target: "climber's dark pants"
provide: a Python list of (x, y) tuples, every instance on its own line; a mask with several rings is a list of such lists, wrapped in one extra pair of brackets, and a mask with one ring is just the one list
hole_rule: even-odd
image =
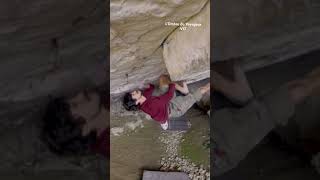
[(244, 159), (249, 152), (277, 125), (280, 124), (285, 125), (294, 112), (294, 105), (289, 96), (288, 90), (285, 86), (281, 88), (273, 91), (259, 98), (254, 99), (245, 106), (239, 109), (232, 108), (228, 108), (216, 111), (212, 114), (214, 123), (214, 127), (212, 129), (214, 138), (213, 149), (211, 156), (214, 160), (213, 173), (214, 177), (220, 175), (228, 171), (237, 166), (240, 161)]

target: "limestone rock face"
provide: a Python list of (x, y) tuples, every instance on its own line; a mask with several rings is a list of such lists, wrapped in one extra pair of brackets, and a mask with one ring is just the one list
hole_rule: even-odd
[(133, 0), (127, 1), (110, 0), (110, 21), (111, 25), (110, 36), (110, 82), (111, 87), (110, 91), (112, 95), (120, 94), (131, 89), (138, 87), (138, 83), (144, 80), (149, 81), (155, 81), (163, 73), (168, 73), (163, 57), (163, 45), (171, 34), (175, 34), (177, 26), (166, 26), (165, 22), (187, 22), (200, 14), (209, 0), (188, 1), (190, 0), (172, 0), (164, 1), (160, 0), (148, 1)]
[(172, 80), (177, 81), (181, 80), (196, 81), (210, 77), (210, 3), (208, 2), (200, 13), (193, 17), (182, 26), (186, 28), (186, 30), (181, 30), (178, 28), (168, 37), (164, 45), (163, 56), (166, 67), (170, 76)]
[[(50, 177), (56, 179), (95, 179), (105, 179), (106, 169), (105, 160), (75, 160), (79, 162), (85, 162), (74, 166), (74, 161), (70, 162), (65, 158), (58, 158), (50, 152), (45, 144), (40, 139), (43, 111), (46, 107), (49, 95), (56, 96), (67, 95), (73, 92), (100, 85), (106, 82), (107, 63), (106, 58), (107, 37), (106, 33), (107, 5), (105, 0), (68, 0), (64, 1), (46, 0), (17, 1), (7, 0), (1, 0), (0, 5), (0, 128), (1, 133), (0, 138), (0, 179), (43, 179), (51, 171)], [(71, 173), (66, 176), (61, 169), (70, 170)]]
[(33, 100), (37, 98), (47, 97), (49, 94), (54, 95), (64, 94), (69, 91), (76, 90), (83, 86), (91, 86), (98, 85), (106, 81), (106, 34), (106, 28), (105, 24), (107, 15), (106, 4), (104, 0), (94, 0), (90, 1), (80, 0), (56, 1), (52, 0), (16, 1), (9, 1), (5, 0), (0, 2), (0, 21), (1, 25), (0, 32), (0, 102), (12, 101), (13, 102)]
[(97, 86), (106, 82), (107, 72), (106, 50), (107, 44), (106, 24), (107, 16), (106, 2), (103, 0), (93, 0), (89, 1), (79, 0), (58, 1), (50, 0), (14, 1), (5, 0), (0, 2), (0, 22), (1, 26), (0, 31), (0, 129), (3, 130), (17, 126), (31, 119), (35, 120), (41, 118), (36, 114), (45, 107), (49, 95), (55, 97), (83, 90), (83, 89)]
[(232, 58), (241, 59), (246, 69), (252, 69), (261, 67), (267, 65), (285, 60), (320, 48), (320, 38), (315, 38), (320, 36), (320, 2), (316, 0), (239, 0), (235, 1), (231, 0), (226, 0), (222, 1), (215, 1), (212, 5), (212, 10), (214, 19), (213, 24), (214, 35), (212, 44), (214, 61), (227, 60)]

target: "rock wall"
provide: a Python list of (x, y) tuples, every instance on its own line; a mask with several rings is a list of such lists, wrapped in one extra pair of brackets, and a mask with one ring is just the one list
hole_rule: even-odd
[(215, 1), (212, 3), (213, 23), (214, 41), (212, 42), (213, 54), (213, 61), (219, 61), (234, 58), (238, 59), (242, 61), (246, 69), (252, 69), (260, 67), (285, 60), (320, 48), (320, 13), (320, 2), (316, 0), (239, 0), (235, 1), (231, 0), (225, 0), (223, 1)]
[[(37, 180), (48, 179), (78, 179), (93, 180), (106, 179), (107, 171), (106, 159), (81, 157), (58, 157), (47, 149), (47, 145), (40, 140), (41, 127), (43, 115), (42, 111), (45, 107), (49, 95), (56, 96), (65, 95), (88, 88), (101, 85), (106, 82), (107, 70), (106, 52), (107, 42), (106, 24), (107, 20), (107, 5), (105, 0), (66, 0), (62, 1), (48, 0), (16, 1), (3, 0), (0, 3), (0, 132), (0, 179), (32, 179)], [(66, 171), (71, 172), (66, 175)]]
[(167, 39), (163, 46), (163, 56), (166, 67), (170, 76), (172, 80), (176, 81), (183, 80), (194, 81), (198, 81), (210, 77), (210, 3), (208, 2), (198, 14), (186, 22), (185, 22), (183, 26), (186, 30), (181, 30), (177, 28)]
[(70, 0), (64, 1), (44, 0), (22, 1), (9, 1), (5, 0), (0, 2), (0, 21), (1, 25), (0, 32), (0, 118), (1, 122), (8, 122), (9, 113), (13, 113), (13, 116), (18, 116), (18, 112), (28, 112), (27, 108), (34, 105), (33, 101), (37, 101), (51, 95), (56, 96), (79, 90), (80, 88), (89, 87), (100, 85), (106, 82), (107, 34), (106, 24), (107, 16), (107, 5), (105, 0)]
[(110, 36), (110, 64), (111, 68), (110, 73), (111, 87), (110, 91), (111, 95), (115, 96), (131, 89), (138, 87), (139, 82), (144, 80), (149, 81), (154, 81), (163, 73), (168, 73), (167, 69), (163, 59), (163, 46), (170, 35), (177, 31), (177, 27), (173, 26), (165, 26), (165, 22), (186, 22), (201, 13), (205, 6), (209, 0), (200, 0), (196, 1), (184, 0), (169, 0), (164, 2), (160, 0), (148, 1), (141, 1), (137, 0), (123, 1), (111, 0), (110, 7), (110, 21), (111, 25)]

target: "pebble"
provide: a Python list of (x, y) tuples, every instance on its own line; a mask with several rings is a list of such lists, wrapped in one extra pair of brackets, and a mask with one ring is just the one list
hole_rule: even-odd
[(160, 137), (159, 138), (160, 141), (166, 145), (166, 152), (165, 156), (161, 158), (161, 163), (160, 161), (161, 166), (160, 170), (165, 171), (174, 171), (176, 170), (187, 173), (190, 179), (193, 180), (203, 180), (210, 179), (210, 173), (205, 169), (203, 165), (198, 166), (194, 163), (184, 157), (179, 157), (178, 154), (178, 148), (183, 136), (183, 132), (165, 132), (167, 133), (162, 133)]

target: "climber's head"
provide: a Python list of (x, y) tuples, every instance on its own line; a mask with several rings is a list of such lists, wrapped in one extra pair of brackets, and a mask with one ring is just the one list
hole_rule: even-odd
[(131, 92), (125, 94), (123, 101), (123, 106), (124, 106), (126, 110), (130, 111), (134, 111), (138, 110), (138, 106), (137, 104), (138, 98), (139, 100), (142, 96), (142, 92), (139, 90), (135, 90)]
[(70, 110), (70, 106), (67, 102), (65, 98), (58, 98), (50, 101), (47, 107), (43, 121), (42, 138), (52, 151), (60, 155), (64, 155), (85, 154), (89, 153), (89, 149), (90, 145), (96, 141), (96, 136), (95, 131), (85, 136), (82, 135), (82, 128), (85, 124), (85, 120), (81, 118), (77, 118), (73, 117)]
[[(97, 133), (103, 128), (107, 128), (107, 124), (104, 115), (108, 107), (109, 102), (107, 98), (105, 89), (99, 88), (88, 91), (80, 92), (69, 98), (59, 97), (61, 98), (52, 98), (47, 106), (43, 119), (42, 138), (52, 151), (61, 155), (69, 155), (95, 153), (92, 148), (97, 142)], [(95, 127), (101, 127), (100, 129)]]
[(137, 90), (133, 91), (130, 93), (132, 97), (132, 99), (137, 100), (141, 98), (142, 96), (142, 92), (140, 90)]

